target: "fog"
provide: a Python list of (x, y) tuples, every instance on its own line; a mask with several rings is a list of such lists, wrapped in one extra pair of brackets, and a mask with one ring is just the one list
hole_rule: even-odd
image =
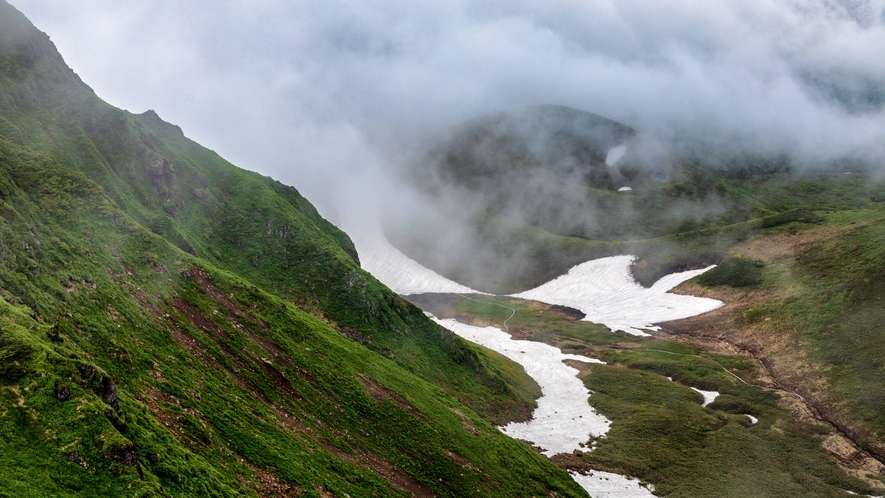
[(561, 104), (623, 122), (668, 150), (787, 155), (800, 165), (848, 157), (881, 167), (885, 160), (885, 0), (662, 0), (655, 2), (616, 0), (539, 2), (498, 0), (434, 2), (383, 0), (309, 2), (276, 0), (139, 0), (12, 0), (40, 29), (48, 33), (72, 68), (108, 103), (138, 113), (152, 108), (163, 118), (182, 127), (185, 134), (237, 164), (296, 186), (329, 218), (338, 222), (340, 207), (357, 206), (363, 212), (375, 199), (396, 200), (400, 210), (423, 202), (391, 173), (412, 162), (435, 136), (478, 115), (537, 104)]

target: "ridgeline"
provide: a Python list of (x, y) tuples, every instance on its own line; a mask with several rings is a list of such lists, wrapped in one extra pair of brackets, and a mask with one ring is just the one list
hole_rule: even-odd
[(468, 344), (428, 320), (418, 308), (398, 297), (359, 267), (357, 252), (348, 236), (322, 218), (296, 189), (237, 167), (190, 140), (151, 110), (137, 116), (104, 103), (67, 65), (48, 38), (5, 1), (0, 0), (0, 479), (0, 496), (390, 496), (405, 495), (432, 496), (580, 496), (584, 494), (568, 475), (528, 447), (501, 434), (492, 424), (526, 417), (532, 409), (534, 388), (518, 366), (491, 352)]

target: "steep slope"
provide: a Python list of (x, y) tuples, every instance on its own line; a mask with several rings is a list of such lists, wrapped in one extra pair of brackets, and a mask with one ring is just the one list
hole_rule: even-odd
[(323, 219), (295, 189), (235, 167), (192, 141), (151, 111), (136, 116), (103, 103), (65, 64), (49, 40), (7, 3), (0, 1), (0, 362), (0, 494), (99, 495), (352, 495), (482, 495), (581, 494), (569, 477), (524, 445), (503, 436), (489, 423), (524, 417), (532, 405), (531, 395), (515, 391), (507, 381), (514, 368), (505, 358), (467, 344), (440, 328), (361, 269), (351, 239)]

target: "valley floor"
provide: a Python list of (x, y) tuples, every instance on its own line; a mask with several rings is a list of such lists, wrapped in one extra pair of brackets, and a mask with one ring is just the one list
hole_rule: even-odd
[[(451, 293), (449, 280), (436, 294), (409, 292), (409, 300), (438, 317), (438, 322), (468, 339), (502, 353), (523, 364), (544, 389), (544, 380), (519, 358), (534, 349), (520, 345), (546, 343), (561, 349), (557, 362), (565, 361), (590, 392), (591, 417), (606, 421), (602, 425), (584, 422), (573, 425), (571, 439), (586, 439), (571, 451), (560, 443), (569, 437), (546, 438), (529, 430), (510, 430), (550, 423), (541, 399), (533, 421), (501, 428), (505, 433), (534, 443), (561, 467), (585, 473), (572, 475), (595, 496), (645, 496), (649, 491), (622, 475), (636, 476), (655, 485), (657, 493), (675, 496), (745, 496), (763, 491), (772, 496), (847, 496), (849, 492), (872, 493), (880, 482), (863, 473), (881, 475), (881, 469), (867, 461), (861, 464), (857, 452), (832, 459), (852, 443), (830, 432), (813, 415), (803, 420), (796, 408), (796, 397), (780, 396), (766, 382), (766, 367), (743, 359), (739, 351), (727, 348), (703, 348), (714, 340), (697, 335), (699, 346), (686, 333), (673, 340), (673, 328), (733, 313), (732, 294), (708, 292), (684, 282), (704, 271), (666, 278), (651, 292), (634, 284), (640, 291), (673, 299), (666, 291), (683, 283), (680, 293), (691, 295), (704, 306), (682, 306), (682, 317), (717, 310), (656, 328), (647, 310), (656, 304), (652, 299), (636, 299), (638, 313), (621, 318), (618, 329), (652, 334), (656, 337), (637, 337), (588, 322), (585, 309), (593, 313), (592, 295), (602, 296), (614, 277), (601, 275), (615, 266), (623, 266), (628, 282), (622, 288), (630, 287), (629, 262), (621, 264), (621, 258), (605, 258), (613, 263), (591, 262), (579, 269), (591, 276), (583, 285), (570, 271), (571, 280), (517, 295), (524, 298), (534, 296), (547, 303), (523, 299)], [(356, 241), (366, 268), (378, 266), (373, 260), (385, 254), (362, 249)], [(585, 298), (580, 311), (563, 306), (580, 300), (583, 289)], [(408, 276), (381, 274), (397, 283), (408, 281)], [(411, 265), (385, 265), (386, 271), (415, 268)], [(675, 317), (674, 306), (662, 305)], [(512, 341), (507, 335), (532, 342)], [(594, 264), (603, 270), (587, 272)], [(556, 295), (571, 297), (567, 304)], [(438, 281), (432, 275), (421, 282)]]

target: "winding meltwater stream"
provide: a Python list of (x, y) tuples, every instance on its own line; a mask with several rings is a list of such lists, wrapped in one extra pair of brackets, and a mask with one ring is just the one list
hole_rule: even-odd
[[(604, 362), (584, 356), (564, 353), (557, 348), (539, 342), (515, 340), (503, 330), (493, 327), (476, 327), (450, 319), (430, 317), (439, 324), (463, 338), (493, 350), (520, 364), (541, 388), (542, 395), (530, 421), (498, 427), (507, 436), (527, 441), (541, 448), (546, 456), (586, 449), (583, 445), (592, 438), (605, 435), (611, 422), (593, 409), (587, 401), (591, 393), (577, 377), (578, 370), (566, 364), (566, 360), (594, 363)], [(541, 286), (514, 296), (578, 309), (587, 315), (585, 319), (636, 335), (647, 335), (641, 329), (654, 329), (654, 323), (697, 315), (721, 306), (720, 301), (668, 293), (670, 289), (708, 269), (666, 275), (650, 288), (644, 288), (634, 281), (629, 271), (633, 256), (616, 256), (586, 262), (571, 269), (568, 273)], [(402, 295), (426, 293), (481, 293), (443, 277), (407, 257), (388, 242), (379, 227), (364, 228), (349, 231), (359, 252), (362, 267), (391, 289)], [(625, 476), (594, 470), (588, 474), (570, 473), (577, 483), (594, 497), (653, 498), (652, 490)]]

